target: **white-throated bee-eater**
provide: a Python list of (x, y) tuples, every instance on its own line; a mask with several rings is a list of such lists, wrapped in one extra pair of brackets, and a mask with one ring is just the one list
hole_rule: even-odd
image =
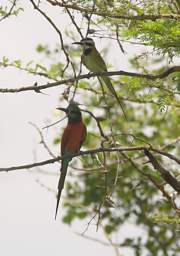
[[(107, 67), (103, 59), (100, 54), (97, 50), (95, 46), (95, 43), (92, 38), (84, 38), (79, 42), (75, 42), (72, 44), (77, 44), (82, 46), (83, 52), (82, 51), (81, 61), (90, 72), (105, 72), (107, 71)], [(121, 108), (126, 119), (127, 119), (125, 112), (123, 108), (123, 105), (114, 88), (109, 77), (104, 75), (100, 77), (102, 78), (102, 79), (108, 88), (109, 90), (116, 99), (118, 102)]]

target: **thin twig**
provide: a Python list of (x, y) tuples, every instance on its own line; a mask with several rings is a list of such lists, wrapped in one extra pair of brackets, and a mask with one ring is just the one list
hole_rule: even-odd
[(45, 141), (41, 130), (40, 129), (37, 125), (31, 122), (28, 123), (33, 126), (37, 130), (39, 134), (41, 139), (40, 142), (44, 147), (51, 157), (56, 158), (56, 157), (52, 152)]
[(2, 21), (11, 15), (14, 8), (16, 4), (16, 1), (18, 0), (14, 0), (10, 9), (9, 12), (4, 15), (0, 20), (0, 23)]
[(32, 69), (32, 70), (25, 67), (21, 67), (16, 65), (16, 64), (13, 63), (5, 64), (2, 62), (0, 62), (0, 67), (4, 67), (4, 68), (8, 67), (12, 67), (22, 71), (24, 71), (34, 75), (41, 76), (42, 76), (49, 79), (56, 81), (58, 81), (57, 79), (52, 77), (48, 74), (44, 72), (39, 72)]
[(86, 239), (96, 242), (100, 243), (102, 245), (106, 246), (110, 246), (112, 245), (104, 241), (102, 241), (93, 237), (88, 236), (77, 232), (75, 232), (75, 234)]
[(88, 19), (88, 23), (87, 27), (86, 36), (84, 37), (87, 37), (90, 29), (90, 27), (92, 16), (94, 12), (96, 4), (96, 0), (93, 0), (93, 4), (92, 9), (89, 16), (87, 15), (86, 15)]
[(30, 1), (32, 4), (34, 8), (35, 9), (45, 17), (45, 18), (51, 25), (55, 30), (59, 36), (61, 47), (62, 51), (63, 51), (66, 58), (67, 63), (62, 72), (62, 76), (63, 75), (65, 71), (68, 67), (70, 62), (68, 53), (67, 53), (65, 48), (64, 46), (63, 37), (61, 32), (56, 25), (52, 20), (52, 19), (45, 14), (45, 12), (44, 12), (35, 4), (33, 0), (30, 0)]
[[(75, 19), (68, 8), (66, 6), (65, 8), (71, 20), (75, 27), (81, 38), (83, 38), (83, 37), (82, 33), (75, 20)], [(64, 1), (63, 2), (62, 0), (63, 4), (65, 4)]]
[(119, 46), (119, 47), (124, 54), (125, 52), (122, 45), (120, 40), (119, 37), (119, 27), (120, 26), (116, 25), (116, 39)]
[(161, 150), (165, 150), (164, 149), (172, 146), (180, 141), (180, 136), (178, 136), (178, 137), (174, 139), (167, 144), (163, 145), (161, 148)]
[(82, 110), (82, 109), (80, 110), (87, 113), (92, 117), (93, 117), (96, 122), (101, 136), (106, 140), (108, 140), (108, 136), (105, 135), (100, 123), (100, 120), (91, 112), (87, 110)]
[(66, 116), (55, 122), (42, 128), (43, 129), (47, 129), (61, 122), (65, 119), (67, 118), (67, 114)]

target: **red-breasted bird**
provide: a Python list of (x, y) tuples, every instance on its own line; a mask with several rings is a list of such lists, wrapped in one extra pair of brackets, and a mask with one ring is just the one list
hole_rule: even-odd
[[(81, 46), (83, 51), (82, 53), (81, 60), (81, 61), (90, 72), (107, 72), (107, 67), (102, 57), (98, 51), (95, 46), (95, 43), (92, 38), (84, 38), (79, 42), (75, 42), (72, 44), (77, 44)], [(115, 97), (121, 108), (125, 118), (127, 119), (127, 117), (123, 107), (123, 104), (121, 100), (118, 96), (113, 86), (109, 77), (104, 75), (100, 77), (106, 85), (109, 90), (114, 97)]]
[(65, 178), (66, 176), (69, 163), (72, 159), (72, 154), (77, 153), (80, 149), (82, 144), (85, 140), (87, 131), (86, 132), (86, 127), (82, 120), (82, 115), (77, 103), (72, 101), (71, 101), (68, 107), (66, 108), (57, 108), (60, 110), (64, 111), (66, 114), (68, 118), (68, 123), (63, 133), (61, 141), (61, 156), (66, 158), (62, 160), (60, 172), (60, 177), (58, 185), (57, 203), (56, 207), (55, 218), (55, 220), (57, 215), (59, 202), (60, 200), (62, 190), (64, 186)]

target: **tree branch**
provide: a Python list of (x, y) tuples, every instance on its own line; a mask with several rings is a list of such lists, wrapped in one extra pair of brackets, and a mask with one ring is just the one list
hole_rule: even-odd
[(160, 173), (164, 180), (174, 188), (174, 190), (178, 192), (179, 194), (180, 192), (180, 182), (179, 182), (171, 175), (169, 171), (168, 171), (160, 164), (159, 163), (155, 157), (148, 151), (150, 150), (145, 149), (144, 152), (145, 154), (149, 159), (154, 168), (155, 169)]
[(51, 157), (55, 158), (55, 156), (50, 149), (44, 139), (44, 137), (41, 130), (40, 129), (37, 125), (31, 122), (28, 123), (33, 126), (34, 128), (35, 126), (35, 128), (38, 132), (40, 136), (40, 140), (41, 138), (40, 143), (41, 144), (42, 144)]
[[(75, 27), (81, 38), (83, 38), (83, 33), (82, 35), (81, 30), (78, 26), (75, 20), (75, 19), (67, 7), (65, 7), (66, 10), (72, 22)], [(63, 3), (64, 5), (64, 2)]]
[[(97, 153), (110, 152), (121, 152), (140, 151), (149, 152), (151, 149), (151, 147), (139, 146), (133, 146), (135, 147), (131, 147), (107, 148), (102, 148), (102, 147), (85, 151), (81, 151), (77, 153), (73, 154), (72, 153), (72, 158), (74, 157), (86, 155), (92, 155)], [(0, 172), (19, 170), (26, 169), (34, 168), (34, 167), (46, 165), (51, 164), (57, 162), (66, 158), (66, 156), (62, 157), (58, 156), (58, 157), (35, 163), (22, 165), (18, 166), (14, 166), (10, 167), (0, 168)], [(160, 155), (161, 154), (160, 152), (162, 151), (159, 151)]]
[(149, 173), (145, 172), (140, 168), (139, 167), (132, 158), (127, 155), (128, 154), (122, 153), (125, 157), (137, 171), (151, 181), (156, 188), (161, 191), (162, 195), (167, 199), (170, 204), (175, 210), (178, 213), (180, 213), (180, 209), (178, 208), (173, 200), (173, 198), (165, 191), (164, 186), (163, 184), (159, 184), (153, 176)]
[(55, 87), (63, 84), (67, 84), (76, 82), (76, 81), (88, 78), (105, 75), (108, 76), (118, 76), (116, 75), (122, 76), (126, 76), (143, 78), (151, 80), (162, 79), (173, 73), (178, 72), (180, 72), (180, 66), (174, 66), (161, 73), (156, 75), (150, 74), (143, 74), (131, 72), (124, 71), (120, 70), (121, 71), (103, 72), (89, 73), (84, 75), (80, 75), (76, 77), (73, 77), (59, 81), (50, 83), (42, 84), (44, 85), (34, 86), (35, 85), (30, 86), (8, 89), (10, 88), (0, 88), (0, 93), (17, 93), (27, 91), (35, 91), (35, 92), (49, 88)]
[[(142, 21), (145, 20), (150, 20), (155, 21), (158, 19), (176, 19), (176, 20), (180, 19), (180, 15), (176, 14), (166, 14), (148, 15), (144, 15), (146, 14), (140, 15), (123, 15), (115, 14), (108, 12), (102, 12), (100, 11), (95, 9), (94, 11), (93, 9), (93, 14), (99, 16), (107, 18), (117, 19), (134, 20), (138, 20)], [(80, 12), (83, 13), (89, 14), (92, 13), (92, 8), (87, 8), (89, 7), (84, 8), (73, 3), (73, 4), (66, 4), (58, 2), (55, 0), (47, 0), (51, 5), (66, 8), (72, 9)]]
[(57, 158), (54, 158), (43, 161), (31, 164), (27, 164), (18, 166), (14, 166), (5, 168), (0, 168), (0, 172), (7, 172), (11, 171), (18, 170), (28, 169), (40, 166), (42, 166), (54, 163), (59, 161), (60, 160), (62, 159), (59, 157), (55, 157)]
[(152, 147), (151, 150), (164, 156), (168, 157), (168, 158), (173, 160), (179, 164), (180, 166), (180, 159), (171, 154), (158, 149), (153, 149)]

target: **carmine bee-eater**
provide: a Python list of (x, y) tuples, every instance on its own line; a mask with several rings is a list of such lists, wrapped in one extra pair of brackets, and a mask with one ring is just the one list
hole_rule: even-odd
[(55, 218), (55, 220), (57, 215), (59, 202), (60, 200), (62, 190), (64, 186), (65, 178), (66, 176), (69, 163), (72, 159), (72, 154), (76, 153), (80, 150), (81, 146), (84, 141), (86, 137), (86, 127), (82, 120), (82, 115), (77, 103), (73, 101), (72, 100), (67, 108), (57, 108), (60, 110), (64, 111), (66, 114), (68, 118), (68, 123), (63, 133), (61, 141), (61, 156), (66, 158), (62, 160), (60, 172), (60, 177), (58, 185), (57, 203), (56, 207)]
[[(95, 46), (95, 43), (92, 38), (84, 38), (79, 42), (75, 42), (72, 44), (77, 44), (81, 46), (83, 51), (82, 53), (81, 60), (81, 61), (90, 72), (105, 72), (107, 71), (107, 67), (103, 59), (100, 54), (97, 50)], [(113, 86), (109, 77), (104, 75), (100, 77), (102, 78), (102, 79), (113, 96), (115, 97), (119, 104), (126, 119), (127, 119), (125, 112), (123, 108), (123, 104), (117, 94)]]

